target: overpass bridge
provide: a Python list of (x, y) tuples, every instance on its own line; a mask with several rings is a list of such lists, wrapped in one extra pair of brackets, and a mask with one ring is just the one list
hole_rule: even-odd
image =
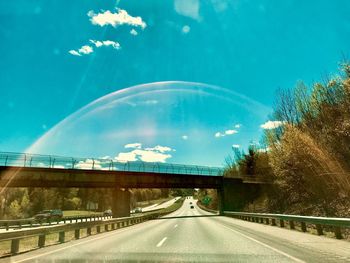
[(63, 187), (68, 188), (72, 187), (81, 188), (112, 188), (114, 195), (113, 213), (115, 217), (129, 216), (130, 193), (127, 188), (206, 188), (217, 189), (219, 204), (219, 211), (230, 210), (239, 211), (243, 204), (257, 193), (264, 181), (248, 176), (229, 178), (223, 176), (224, 172), (223, 168), (192, 165), (184, 165), (176, 164), (121, 161), (105, 158), (79, 158), (48, 155), (39, 155), (33, 154), (0, 152), (0, 187)]

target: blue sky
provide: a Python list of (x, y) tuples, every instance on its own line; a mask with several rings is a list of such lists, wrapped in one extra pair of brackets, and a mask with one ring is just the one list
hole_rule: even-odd
[[(200, 1), (196, 0), (120, 1), (65, 1), (16, 0), (0, 2), (0, 93), (1, 108), (0, 151), (24, 151), (59, 122), (89, 103), (112, 92), (140, 84), (165, 81), (182, 81), (206, 83), (224, 88), (245, 96), (251, 100), (266, 106), (266, 113), (272, 107), (275, 89), (293, 87), (299, 79), (309, 83), (336, 72), (343, 57), (349, 57), (350, 43), (350, 2), (346, 0), (295, 1), (247, 0), (226, 1), (222, 0)], [(268, 116), (262, 120), (260, 116), (251, 116), (239, 106), (234, 114), (222, 116), (209, 114), (207, 118), (218, 119), (224, 123), (226, 118), (227, 126), (217, 127), (219, 133), (234, 129), (234, 125), (243, 124), (238, 133), (228, 134), (218, 143), (213, 164), (220, 164), (234, 143), (245, 148), (251, 140), (258, 140), (263, 130), (258, 123), (268, 121)], [(164, 137), (151, 143), (125, 140), (120, 144), (143, 143), (142, 150), (159, 145), (177, 150), (165, 161), (205, 163), (208, 158), (193, 158), (194, 152), (189, 152), (185, 161), (179, 143), (166, 141), (169, 145), (160, 144)], [(106, 10), (113, 14), (123, 14), (114, 26), (109, 23), (102, 26), (101, 20), (92, 21), (99, 14), (106, 14)], [(68, 52), (74, 50), (79, 53), (79, 49), (88, 44), (94, 51), (80, 56)], [(116, 156), (127, 149), (116, 149), (114, 153), (110, 149), (105, 155)], [(84, 151), (68, 150), (64, 152), (53, 149), (52, 151), (67, 154), (75, 152), (82, 155)], [(95, 154), (87, 150), (85, 155), (90, 156)], [(196, 107), (196, 102), (185, 110)], [(248, 126), (247, 120), (256, 126)], [(250, 103), (243, 98), (242, 103)], [(106, 123), (103, 129), (109, 129)]]

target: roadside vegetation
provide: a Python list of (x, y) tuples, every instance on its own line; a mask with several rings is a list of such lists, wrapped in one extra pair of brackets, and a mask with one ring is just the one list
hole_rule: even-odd
[(236, 150), (233, 156), (228, 158), (225, 176), (247, 175), (264, 177), (274, 183), (273, 185), (265, 188), (262, 195), (252, 203), (246, 205), (246, 210), (261, 212), (285, 213), (305, 215), (350, 217), (350, 98), (350, 64), (343, 64), (339, 75), (314, 84), (310, 87), (301, 82), (293, 89), (279, 90), (275, 101), (274, 112), (270, 119), (276, 124), (275, 128), (266, 130), (261, 143), (257, 145), (253, 145), (248, 149), (248, 153)]
[[(10, 188), (4, 190), (0, 197), (0, 219), (11, 219), (28, 218), (43, 210), (50, 209), (60, 209), (64, 211), (64, 213), (77, 214), (93, 212), (102, 212), (108, 209), (111, 209), (112, 201), (112, 189), (97, 189), (61, 188)], [(141, 203), (146, 205), (155, 203), (151, 200), (164, 200), (172, 196), (173, 192), (177, 194), (179, 190), (159, 189), (131, 189), (131, 209), (137, 206)]]

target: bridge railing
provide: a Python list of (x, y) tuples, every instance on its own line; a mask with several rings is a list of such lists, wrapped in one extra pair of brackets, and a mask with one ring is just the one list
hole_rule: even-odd
[(119, 171), (142, 172), (161, 173), (194, 175), (213, 176), (223, 176), (223, 168), (215, 167), (192, 165), (188, 165), (153, 162), (131, 161), (126, 161), (109, 158), (85, 158), (67, 157), (51, 155), (43, 155), (23, 153), (4, 152), (0, 152), (0, 166), (32, 167), (39, 168), (77, 169), (94, 170)]
[(343, 239), (342, 230), (350, 228), (350, 218), (340, 218), (320, 217), (308, 216), (290, 215), (280, 214), (258, 213), (239, 212), (235, 212), (225, 211), (224, 215), (253, 222), (260, 223), (270, 224), (274, 226), (286, 227), (287, 224), (290, 229), (296, 229), (298, 223), (298, 226), (302, 232), (307, 232), (308, 228), (315, 229), (318, 235), (323, 235), (324, 230), (332, 231), (337, 239)]

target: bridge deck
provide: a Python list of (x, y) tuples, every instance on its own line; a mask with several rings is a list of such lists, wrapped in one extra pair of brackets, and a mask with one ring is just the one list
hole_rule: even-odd
[(93, 159), (75, 158), (56, 156), (13, 153), (0, 153), (0, 187), (70, 187), (93, 188), (113, 188), (117, 187), (130, 188), (221, 188), (224, 182), (231, 183), (249, 183), (258, 184), (265, 183), (257, 178), (245, 176), (236, 178), (223, 178), (223, 168), (191, 165), (184, 165), (161, 163), (131, 162), (120, 162), (110, 159)]

